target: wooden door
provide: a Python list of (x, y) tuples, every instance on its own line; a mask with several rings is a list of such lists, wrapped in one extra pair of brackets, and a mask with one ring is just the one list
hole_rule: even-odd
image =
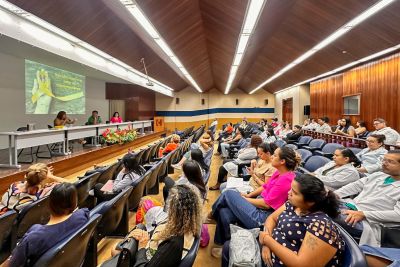
[(288, 121), (292, 126), (293, 118), (293, 98), (289, 98), (287, 99), (283, 99), (282, 102), (282, 119), (284, 122)]

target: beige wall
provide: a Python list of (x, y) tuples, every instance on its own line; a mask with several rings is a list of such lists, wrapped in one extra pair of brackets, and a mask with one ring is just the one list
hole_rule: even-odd
[[(208, 92), (200, 94), (191, 88), (189, 87), (179, 92), (176, 92), (173, 98), (160, 94), (156, 94), (156, 111), (189, 111), (210, 109), (219, 108), (275, 108), (274, 95), (263, 90), (251, 95), (247, 94), (238, 89), (231, 91), (227, 96), (214, 88)], [(220, 126), (229, 121), (235, 122), (241, 120), (241, 118), (246, 117), (251, 121), (258, 121), (262, 118), (272, 118), (274, 114), (272, 113), (256, 113), (244, 114), (239, 112), (237, 113), (223, 113), (209, 114), (190, 117), (177, 116), (175, 117), (166, 117), (165, 120), (167, 129), (172, 129), (176, 128), (181, 129), (191, 125), (196, 125), (207, 124), (215, 118), (218, 118)], [(205, 99), (205, 105), (201, 104), (201, 99)], [(176, 104), (176, 98), (179, 98), (179, 104)], [(239, 105), (236, 105), (236, 99), (239, 99)], [(265, 99), (268, 99), (268, 105), (265, 105)]]
[(293, 124), (303, 124), (304, 119), (308, 117), (304, 115), (304, 106), (310, 104), (310, 93), (309, 86), (305, 85), (297, 86), (281, 92), (275, 94), (275, 111), (276, 117), (280, 120), (282, 120), (282, 100), (289, 98), (293, 98)]

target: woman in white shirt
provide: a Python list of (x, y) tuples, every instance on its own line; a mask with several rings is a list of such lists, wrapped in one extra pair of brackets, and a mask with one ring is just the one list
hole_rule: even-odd
[(361, 151), (356, 155), (361, 162), (361, 166), (357, 170), (363, 173), (369, 174), (383, 170), (382, 169), (382, 161), (387, 151), (384, 146), (385, 136), (378, 134), (371, 134), (366, 140), (367, 147)]
[(337, 149), (334, 154), (333, 161), (329, 162), (315, 171), (314, 174), (317, 177), (330, 189), (335, 190), (340, 188), (346, 185), (359, 179), (359, 173), (355, 167), (360, 166), (360, 161), (349, 148), (345, 148), (343, 149)]

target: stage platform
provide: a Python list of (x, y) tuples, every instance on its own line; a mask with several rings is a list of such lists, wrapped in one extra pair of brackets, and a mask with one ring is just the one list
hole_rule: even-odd
[[(78, 144), (74, 144), (72, 155), (62, 156), (54, 156), (50, 159), (37, 158), (33, 163), (21, 163), (21, 169), (4, 168), (0, 168), (0, 193), (2, 194), (12, 182), (22, 180), (26, 171), (31, 164), (38, 163), (44, 163), (54, 167), (54, 174), (61, 177), (73, 174), (82, 169), (92, 166), (108, 159), (122, 154), (130, 149), (135, 150), (135, 148), (139, 147), (156, 140), (160, 138), (166, 134), (165, 130), (157, 133), (146, 133), (143, 135), (139, 136), (132, 142), (121, 145), (117, 144), (111, 145), (104, 145), (100, 147), (84, 146)], [(0, 150), (0, 161), (5, 163), (8, 159), (8, 149)], [(22, 161), (30, 159), (29, 155), (25, 155), (20, 158)], [(23, 154), (27, 153), (31, 150), (29, 148), (24, 150)], [(44, 147), (40, 150), (44, 150)]]

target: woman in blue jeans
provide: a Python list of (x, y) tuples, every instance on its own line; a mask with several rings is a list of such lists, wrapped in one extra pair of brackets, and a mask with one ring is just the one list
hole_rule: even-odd
[(295, 177), (294, 171), (301, 161), (301, 157), (291, 148), (283, 147), (275, 150), (271, 163), (277, 170), (271, 177), (269, 181), (257, 190), (249, 194), (244, 195), (235, 190), (227, 190), (222, 193), (212, 207), (212, 212), (208, 215), (206, 223), (211, 223), (214, 219), (217, 223), (214, 239), (214, 243), (217, 247), (212, 249), (212, 255), (215, 257), (221, 257), (222, 247), (225, 241), (230, 240), (230, 233), (229, 224), (238, 224), (248, 229), (260, 227), (268, 216), (276, 209), (283, 205), (286, 202), (291, 183)]

